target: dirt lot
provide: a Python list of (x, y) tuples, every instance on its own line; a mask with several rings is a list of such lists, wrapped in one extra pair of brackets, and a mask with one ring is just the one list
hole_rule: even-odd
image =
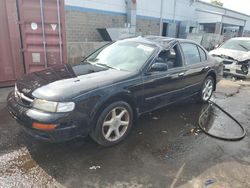
[[(243, 140), (235, 142), (223, 141), (212, 138), (201, 132), (195, 132), (200, 114), (204, 109), (204, 105), (196, 104), (192, 98), (145, 115), (140, 118), (128, 138), (121, 144), (108, 148), (103, 148), (94, 143), (90, 138), (77, 139), (66, 143), (54, 144), (47, 143), (36, 140), (26, 134), (21, 128), (9, 115), (5, 107), (5, 98), (11, 88), (0, 89), (0, 187), (89, 187), (166, 187), (201, 188), (206, 187), (213, 188), (231, 187), (235, 188), (250, 187), (250, 139), (249, 135), (250, 127), (250, 82), (240, 81), (235, 82), (223, 80), (219, 84), (213, 99), (242, 123), (247, 131), (247, 135)], [(218, 110), (212, 114), (212, 122), (210, 126), (216, 130), (221, 129), (218, 134), (224, 133), (233, 136), (240, 134), (235, 124)]]

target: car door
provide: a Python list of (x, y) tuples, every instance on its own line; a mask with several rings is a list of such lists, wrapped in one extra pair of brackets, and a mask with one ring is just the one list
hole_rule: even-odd
[(195, 44), (196, 43), (186, 42), (181, 42), (180, 45), (183, 53), (186, 70), (185, 74), (186, 78), (185, 77), (186, 84), (185, 91), (186, 95), (191, 95), (199, 91), (207, 72), (211, 67), (210, 63), (208, 62), (207, 55), (206, 51), (201, 47)]
[[(177, 100), (183, 97), (183, 93), (182, 91), (185, 86), (185, 68), (183, 65), (183, 58), (180, 49), (179, 44), (176, 44), (174, 47), (167, 51), (166, 52), (172, 57), (163, 57), (164, 61), (164, 62), (168, 64), (169, 69), (165, 71), (150, 71), (154, 63), (159, 60), (163, 56), (161, 56), (164, 51), (165, 50), (161, 51), (152, 63), (145, 72), (143, 76), (143, 83), (144, 87), (143, 92), (144, 92), (143, 103), (143, 111), (149, 111), (163, 106), (167, 104)], [(171, 62), (170, 59), (175, 59), (175, 62)], [(170, 53), (172, 49), (172, 54)]]

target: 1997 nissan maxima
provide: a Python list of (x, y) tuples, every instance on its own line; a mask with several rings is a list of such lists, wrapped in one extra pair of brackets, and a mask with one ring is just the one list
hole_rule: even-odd
[(72, 139), (77, 137), (90, 135), (96, 142), (104, 146), (109, 146), (117, 143), (123, 140), (128, 134), (133, 126), (133, 122), (139, 115), (162, 107), (179, 100), (195, 95), (198, 100), (202, 102), (208, 101), (216, 87), (216, 83), (221, 79), (223, 72), (223, 65), (211, 57), (204, 48), (192, 41), (186, 40), (152, 36), (140, 37), (121, 40), (105, 46), (97, 50), (77, 65), (57, 65), (42, 71), (32, 73), (25, 76), (16, 82), (15, 90), (10, 93), (7, 99), (7, 106), (10, 113), (25, 129), (29, 133), (35, 137), (49, 141), (58, 142)]

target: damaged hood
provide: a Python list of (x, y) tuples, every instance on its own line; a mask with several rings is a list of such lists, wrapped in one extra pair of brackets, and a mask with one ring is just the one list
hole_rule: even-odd
[(210, 55), (225, 56), (227, 56), (235, 60), (239, 61), (243, 61), (250, 60), (250, 52), (247, 52), (235, 50), (220, 48), (213, 50), (209, 52)]

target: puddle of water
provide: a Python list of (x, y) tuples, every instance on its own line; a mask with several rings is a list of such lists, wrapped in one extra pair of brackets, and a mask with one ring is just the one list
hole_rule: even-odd
[(218, 108), (216, 106), (207, 104), (206, 106), (205, 104), (201, 111), (200, 120), (201, 127), (210, 134), (217, 136), (217, 137), (234, 138), (238, 137), (242, 135), (242, 130), (236, 122), (235, 122), (227, 115)]

